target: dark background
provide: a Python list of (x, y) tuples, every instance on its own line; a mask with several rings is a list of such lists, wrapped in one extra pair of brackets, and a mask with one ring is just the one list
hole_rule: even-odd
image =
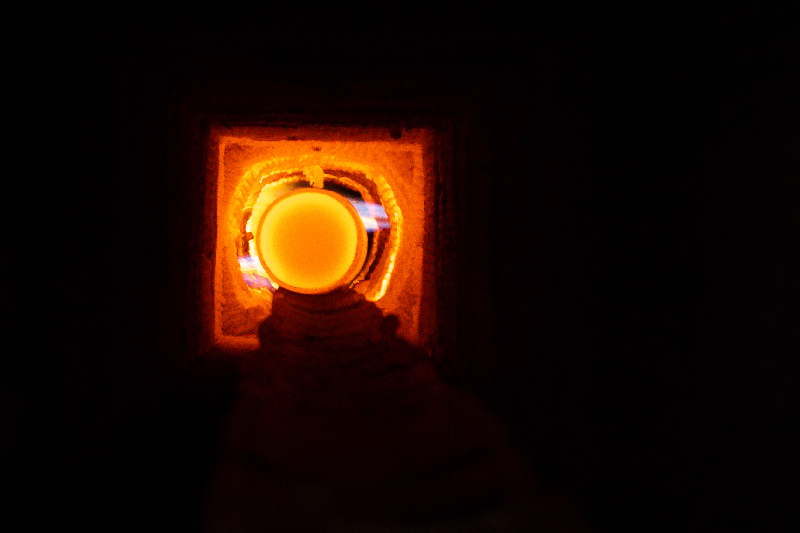
[(235, 377), (228, 364), (186, 360), (181, 280), (192, 224), (176, 206), (182, 205), (176, 114), (186, 85), (267, 86), (275, 98), (288, 91), (315, 110), (334, 100), (368, 101), (383, 111), (453, 115), (459, 168), (457, 293), (461, 351), (452, 367), (454, 381), (479, 394), (505, 418), (547, 487), (565, 494), (598, 531), (694, 529), (715, 524), (773, 527), (798, 510), (798, 340), (800, 310), (797, 38), (787, 13), (615, 13), (565, 8), (559, 13), (439, 13), (401, 5), (366, 22), (357, 11), (289, 13), (277, 9), (94, 13), (80, 24), (61, 27), (43, 62), (30, 69), (47, 81), (37, 85), (37, 154), (29, 160), (43, 184), (35, 203), (38, 210), (54, 213), (52, 258), (36, 281), (44, 294), (29, 299), (34, 316), (50, 315), (23, 372), (6, 386), (6, 455), (11, 505), (33, 498), (38, 509), (28, 520), (57, 516), (100, 528), (191, 528), (215, 451), (214, 438)]

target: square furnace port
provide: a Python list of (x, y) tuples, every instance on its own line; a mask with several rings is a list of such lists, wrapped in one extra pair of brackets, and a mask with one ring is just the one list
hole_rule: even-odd
[(450, 171), (449, 135), (440, 129), (420, 127), (398, 132), (387, 127), (319, 125), (231, 126), (212, 123), (205, 142), (206, 228), (203, 248), (214, 254), (204, 254), (202, 268), (201, 319), (208, 344), (221, 349), (247, 349), (259, 347), (257, 328), (270, 313), (273, 293), (283, 283), (269, 267), (269, 257), (258, 239), (267, 215), (281, 198), (300, 189), (328, 191), (329, 195), (346, 200), (345, 206), (362, 225), (366, 252), (361, 255), (346, 284), (376, 304), (385, 313), (399, 317), (398, 335), (430, 352), (436, 350), (439, 317), (438, 280), (442, 276), (443, 226), (446, 222), (449, 181), (442, 178)]

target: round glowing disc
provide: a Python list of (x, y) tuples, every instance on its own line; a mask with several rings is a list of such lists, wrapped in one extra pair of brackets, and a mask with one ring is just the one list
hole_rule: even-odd
[(268, 207), (258, 225), (255, 239), (258, 256), (266, 272), (278, 285), (298, 293), (311, 294), (325, 293), (349, 284), (359, 272), (366, 258), (367, 250), (367, 234), (361, 219), (353, 206), (341, 195), (321, 189), (303, 188), (285, 194)]

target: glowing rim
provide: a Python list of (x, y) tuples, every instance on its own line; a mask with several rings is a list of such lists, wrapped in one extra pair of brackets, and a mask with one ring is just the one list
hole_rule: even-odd
[[(360, 216), (352, 204), (339, 194), (327, 190), (316, 188), (301, 188), (289, 192), (276, 199), (267, 207), (258, 223), (255, 238), (256, 253), (260, 263), (270, 278), (274, 280), (278, 285), (294, 292), (305, 294), (321, 294), (330, 292), (338, 288), (350, 285), (364, 265), (367, 254), (367, 233), (361, 220)], [(261, 232), (264, 222), (273, 209), (289, 197), (302, 194), (323, 194), (332, 198), (345, 208), (355, 222), (356, 234), (356, 249), (354, 258), (347, 270), (337, 281), (328, 285), (311, 289), (294, 286), (279, 277), (269, 268), (264, 260), (261, 249)]]

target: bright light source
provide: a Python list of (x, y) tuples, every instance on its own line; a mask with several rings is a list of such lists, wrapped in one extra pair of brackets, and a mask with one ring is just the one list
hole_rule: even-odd
[(321, 281), (293, 285), (273, 272), (268, 272), (259, 253), (260, 224), (267, 210), (287, 193), (301, 189), (324, 190), (340, 195), (354, 208), (366, 233), (366, 258), (352, 277), (342, 276), (341, 286), (348, 286), (375, 304), (385, 313), (399, 316), (398, 335), (418, 345), (434, 342), (437, 304), (436, 275), (452, 256), (442, 256), (444, 263), (436, 263), (438, 248), (453, 241), (438, 234), (440, 228), (449, 228), (449, 185), (438, 181), (440, 170), (449, 176), (449, 135), (423, 127), (404, 131), (401, 139), (392, 138), (386, 127), (310, 125), (286, 126), (242, 126), (214, 124), (207, 139), (214, 149), (205, 160), (206, 174), (203, 228), (208, 232), (195, 258), (202, 288), (204, 332), (208, 332), (208, 346), (258, 347), (257, 328), (271, 312), (274, 294), (277, 289), (329, 292), (336, 289), (332, 281), (327, 291)]
[(308, 294), (324, 293), (349, 284), (358, 274), (366, 259), (367, 249), (367, 234), (358, 212), (344, 197), (330, 191), (313, 188), (303, 188), (288, 193), (275, 201), (265, 212), (259, 224), (255, 238), (257, 252), (264, 269), (279, 285), (296, 292)]

